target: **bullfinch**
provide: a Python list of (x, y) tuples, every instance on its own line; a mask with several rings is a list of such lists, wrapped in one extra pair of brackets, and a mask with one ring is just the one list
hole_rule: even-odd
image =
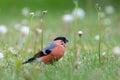
[(48, 63), (52, 63), (59, 60), (62, 56), (63, 58), (64, 53), (66, 49), (66, 43), (69, 41), (64, 37), (58, 37), (56, 38), (47, 46), (37, 53), (31, 58), (24, 62), (22, 63), (24, 64), (32, 62), (35, 60), (39, 62)]

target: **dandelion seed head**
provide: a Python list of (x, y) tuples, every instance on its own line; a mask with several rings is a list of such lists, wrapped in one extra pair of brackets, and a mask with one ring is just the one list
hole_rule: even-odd
[(8, 30), (6, 26), (4, 25), (0, 25), (0, 33), (2, 34), (6, 34)]
[(63, 22), (68, 23), (72, 22), (73, 20), (73, 16), (71, 14), (67, 14), (62, 17)]
[(3, 59), (4, 57), (3, 53), (1, 51), (0, 53), (0, 59)]
[(102, 62), (104, 62), (106, 58), (106, 52), (102, 52), (101, 57)]
[(22, 26), (20, 29), (21, 33), (25, 35), (28, 35), (29, 31), (29, 26)]
[(95, 40), (99, 40), (100, 36), (98, 35), (96, 35), (95, 38)]
[(36, 29), (37, 33), (39, 33), (39, 35), (42, 31), (42, 29), (38, 29), (40, 28)]
[(43, 13), (41, 14), (45, 15), (47, 12), (47, 10), (41, 12)]
[(77, 8), (79, 9), (74, 9), (72, 13), (75, 18), (76, 15), (79, 19), (83, 19), (85, 16), (85, 11), (81, 8)]
[(8, 50), (9, 51), (14, 54), (15, 54), (15, 50), (14, 47), (9, 47)]
[(82, 31), (78, 31), (79, 38), (80, 37), (81, 37), (83, 33)]
[(34, 12), (30, 12), (30, 16), (35, 16), (35, 13)]
[(120, 56), (120, 47), (118, 46), (117, 46), (113, 48), (113, 54), (117, 56)]
[(79, 65), (83, 62), (80, 61), (77, 61), (76, 60), (75, 65)]
[(109, 14), (113, 14), (114, 12), (115, 11), (113, 6), (109, 5), (110, 6), (106, 6), (105, 9), (106, 13)]
[(104, 52), (103, 51), (102, 56), (105, 56), (106, 54), (106, 52)]
[(97, 9), (99, 6), (99, 4), (97, 2), (96, 5)]
[(22, 9), (22, 15), (24, 16), (28, 16), (29, 14), (29, 8), (25, 7)]
[(96, 5), (97, 11), (100, 11), (101, 10), (101, 6), (97, 3)]

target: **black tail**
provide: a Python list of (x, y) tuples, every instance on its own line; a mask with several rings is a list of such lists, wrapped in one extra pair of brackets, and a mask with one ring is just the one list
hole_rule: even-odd
[(34, 55), (35, 56), (22, 63), (23, 64), (29, 63), (34, 61), (35, 59), (40, 57), (45, 55), (44, 54), (42, 51), (40, 51)]
[(33, 57), (31, 58), (26, 61), (21, 64), (24, 64), (29, 63), (34, 61), (36, 59)]

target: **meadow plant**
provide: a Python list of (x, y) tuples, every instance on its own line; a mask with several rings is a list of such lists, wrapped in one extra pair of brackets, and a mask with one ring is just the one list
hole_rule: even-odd
[[(34, 12), (31, 12), (30, 15), (31, 16), (30, 19), (30, 29), (32, 29), (33, 23), (33, 19), (35, 15)], [(31, 34), (30, 32), (29, 34)]]
[(84, 48), (83, 43), (81, 38), (83, 34), (83, 31), (78, 31), (78, 38), (79, 36), (78, 42), (81, 46), (78, 45), (78, 46), (80, 50), (83, 46)]
[(78, 31), (78, 36), (81, 37), (83, 33), (82, 31)]
[[(77, 11), (75, 13), (76, 13), (75, 18), (73, 30), (74, 32), (74, 37), (73, 35), (74, 41), (74, 52), (76, 55), (77, 51), (77, 36), (76, 38), (77, 34), (78, 26), (78, 22)], [(75, 5), (75, 6), (76, 11), (78, 8), (78, 1), (76, 0), (74, 1)]]
[(98, 49), (99, 61), (101, 64), (101, 58), (100, 60), (101, 56), (100, 53), (101, 55), (101, 26), (102, 28), (101, 23), (101, 17), (100, 16), (101, 8), (98, 3), (97, 5), (96, 3), (96, 7), (98, 15), (98, 33), (99, 37), (98, 42)]
[[(76, 55), (75, 60), (76, 58), (74, 65), (74, 71), (75, 71), (80, 68), (81, 61), (80, 60), (80, 47), (78, 44), (77, 48), (78, 46)], [(82, 31), (78, 31), (78, 35), (80, 39), (83, 33)], [(79, 39), (78, 42), (80, 44), (81, 43)]]
[[(77, 36), (81, 37), (83, 33), (84, 32), (80, 31), (78, 33), (77, 29), (78, 31), (78, 23), (79, 15), (81, 15), (81, 14), (79, 14), (78, 4), (78, 0), (76, 0), (74, 1), (75, 5), (74, 18), (74, 29), (73, 27), (74, 34), (74, 38), (73, 36), (74, 40), (74, 49), (73, 47), (75, 55), (74, 66), (73, 70), (76, 71), (78, 68), (79, 70), (80, 63), (81, 65), (80, 58), (80, 45), (79, 47), (78, 42), (80, 44), (78, 40), (77, 41)], [(81, 11), (79, 12), (81, 13)], [(80, 16), (80, 17), (81, 17), (82, 16)]]
[(43, 49), (43, 45), (44, 35), (44, 31), (43, 20), (43, 16), (48, 12), (46, 11), (42, 11), (41, 15), (40, 16), (40, 26), (42, 31), (41, 34), (41, 49)]
[(80, 60), (80, 50), (78, 48), (76, 56), (76, 60), (74, 64), (74, 71), (80, 68), (81, 61)]
[(31, 12), (30, 15), (30, 24), (29, 31), (28, 30), (26, 27), (25, 32), (28, 32), (27, 34), (28, 34), (26, 41), (25, 49), (26, 49), (29, 43), (29, 41), (32, 41), (30, 39), (32, 38), (31, 33), (32, 33), (32, 29), (33, 23), (32, 25), (33, 19), (34, 15), (35, 17), (34, 12)]

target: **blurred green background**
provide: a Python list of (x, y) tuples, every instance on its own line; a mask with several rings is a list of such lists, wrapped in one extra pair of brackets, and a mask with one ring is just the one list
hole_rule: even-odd
[[(72, 13), (73, 9), (75, 9), (74, 0), (0, 0), (0, 24), (7, 24), (11, 22), (12, 21), (17, 21), (21, 22), (19, 21), (24, 18), (29, 18), (24, 16), (23, 16), (22, 12), (23, 8), (28, 8), (29, 10), (29, 12), (33, 12), (38, 11), (47, 10), (48, 12), (46, 16), (48, 16), (45, 18), (52, 19), (48, 21), (52, 21), (55, 17), (56, 20), (59, 19), (59, 21), (64, 14)], [(120, 0), (78, 0), (79, 6), (81, 8), (85, 11), (85, 16), (86, 16), (85, 18), (89, 19), (91, 17), (95, 17), (97, 18), (96, 4), (98, 4), (102, 7), (102, 11), (105, 12), (105, 7), (110, 5), (111, 6), (114, 8), (114, 14), (111, 14), (117, 16), (118, 20), (119, 18), (120, 11), (119, 8)], [(37, 18), (39, 18), (38, 16)]]
[[(47, 13), (44, 18), (45, 23), (44, 24), (46, 32), (48, 30), (52, 30), (56, 29), (59, 30), (53, 33), (53, 34), (63, 29), (64, 29), (64, 24), (62, 21), (63, 16), (67, 14), (72, 14), (75, 7), (74, 0), (0, 0), (0, 22), (1, 26), (3, 24), (7, 26), (7, 27), (11, 27), (15, 25), (16, 23), (23, 24), (25, 20), (30, 27), (30, 16), (27, 16), (23, 15), (23, 12), (28, 10), (25, 9), (28, 9), (29, 13), (32, 12), (38, 13), (44, 10), (47, 10)], [(86, 34), (93, 35), (98, 32), (97, 31), (98, 19), (98, 14), (96, 8), (96, 4), (99, 4), (101, 7), (101, 11), (103, 14), (102, 23), (104, 27), (104, 30), (108, 28), (109, 25), (109, 28), (116, 28), (115, 32), (120, 29), (118, 29), (118, 28), (120, 20), (120, 15), (119, 17), (120, 12), (119, 8), (120, 0), (78, 0), (79, 8), (81, 8), (83, 9), (85, 13), (85, 17), (83, 19), (79, 20), (79, 30), (83, 30)], [(40, 17), (39, 16), (35, 16), (33, 20), (33, 27), (35, 26), (39, 26), (39, 21)], [(112, 14), (106, 13), (106, 10), (105, 10), (107, 6), (111, 6), (109, 7), (110, 11), (112, 6)], [(71, 22), (70, 26), (71, 26), (69, 31), (70, 31), (71, 33), (74, 22)], [(60, 35), (59, 33), (55, 35)], [(115, 33), (118, 35), (120, 34)], [(109, 23), (111, 24), (108, 24)], [(51, 27), (53, 28), (50, 28)], [(89, 29), (90, 28), (92, 29)], [(94, 33), (91, 33), (92, 32)]]
[[(53, 1), (49, 0), (0, 0), (0, 14), (1, 14), (0, 16), (7, 16), (11, 15), (12, 16), (20, 16), (22, 8), (26, 7), (30, 8), (30, 11), (41, 10), (48, 10), (49, 13), (53, 13), (58, 12), (60, 13), (72, 11), (70, 10), (74, 9), (74, 3), (73, 5), (74, 0), (51, 0)], [(94, 12), (96, 11), (95, 6), (96, 3), (100, 4), (103, 9), (104, 9), (104, 7), (108, 5), (112, 5), (115, 9), (117, 14), (118, 11), (119, 13), (119, 8), (120, 0), (78, 0), (79, 4), (79, 7), (83, 8), (85, 11), (89, 13), (90, 12)]]

